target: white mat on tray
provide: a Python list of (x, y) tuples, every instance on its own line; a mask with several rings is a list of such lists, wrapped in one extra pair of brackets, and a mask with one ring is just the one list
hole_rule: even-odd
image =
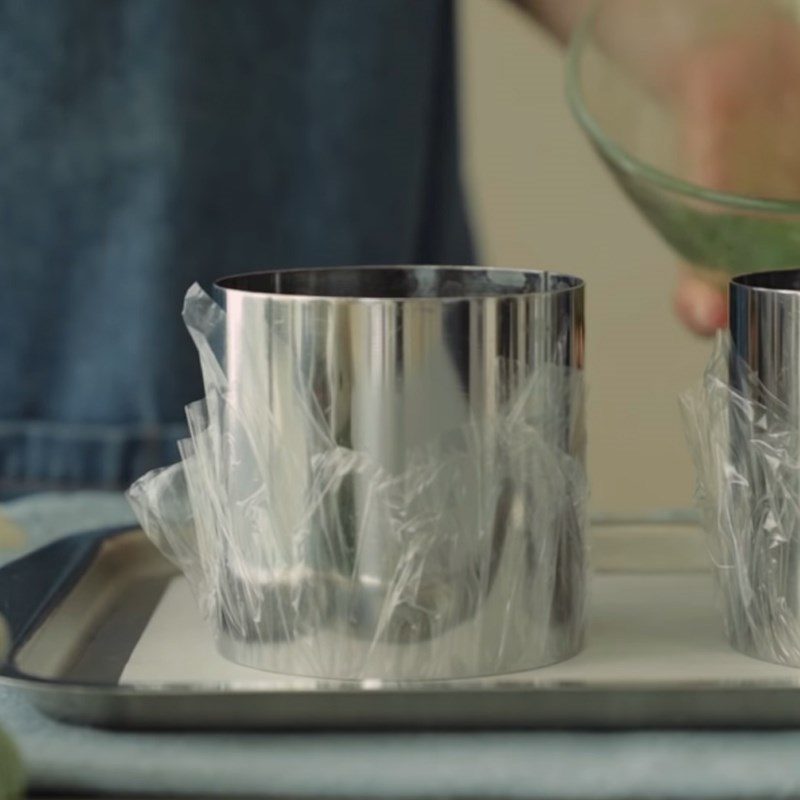
[[(589, 631), (585, 649), (578, 656), (561, 664), (502, 678), (506, 681), (545, 680), (648, 683), (663, 682), (782, 680), (789, 678), (800, 683), (800, 671), (755, 660), (732, 651), (723, 638), (720, 616), (715, 606), (712, 576), (698, 573), (649, 575), (601, 574), (593, 578)], [(287, 677), (238, 666), (217, 655), (209, 625), (202, 619), (185, 579), (178, 577), (171, 582), (131, 656), (121, 678), (121, 683), (271, 684), (287, 682)], [(308, 679), (292, 679), (292, 683), (309, 683)]]

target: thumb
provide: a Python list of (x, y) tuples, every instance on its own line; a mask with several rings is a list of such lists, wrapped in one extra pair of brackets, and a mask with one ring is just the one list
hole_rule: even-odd
[(682, 269), (674, 299), (675, 312), (682, 322), (693, 332), (702, 336), (710, 336), (727, 325), (727, 300), (725, 290), (700, 278), (685, 269)]

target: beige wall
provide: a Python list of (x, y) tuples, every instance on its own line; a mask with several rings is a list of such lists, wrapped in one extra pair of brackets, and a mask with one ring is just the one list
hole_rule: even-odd
[(563, 61), (561, 53), (529, 20), (504, 0), (460, 0), (461, 46), (466, 177), (484, 262), (493, 265), (532, 266), (574, 272), (587, 280), (590, 477), (595, 511), (635, 513), (691, 505), (692, 471), (682, 432), (677, 402), (678, 392), (699, 378), (710, 348), (684, 332), (673, 318), (670, 305), (674, 279), (674, 258), (619, 193), (573, 122), (563, 98)]

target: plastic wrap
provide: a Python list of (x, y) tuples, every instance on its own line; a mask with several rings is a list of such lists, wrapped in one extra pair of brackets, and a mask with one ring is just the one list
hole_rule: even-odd
[[(735, 648), (750, 655), (779, 663), (800, 666), (800, 429), (790, 408), (760, 384), (756, 375), (731, 353), (729, 334), (720, 334), (710, 363), (701, 382), (681, 397), (685, 425), (697, 473), (697, 501), (703, 516), (721, 593), (726, 635)], [(737, 375), (735, 387), (730, 376)]]
[[(225, 312), (196, 286), (188, 292), (183, 315), (201, 357), (206, 399), (186, 407), (191, 437), (179, 444), (183, 463), (149, 473), (130, 487), (129, 499), (147, 535), (186, 576), (213, 629), (222, 654), (241, 663), (288, 674), (347, 679), (439, 679), (509, 672), (559, 660), (579, 650), (583, 633), (585, 592), (584, 521), (586, 489), (581, 442), (564, 442), (565, 430), (583, 438), (583, 371), (542, 363), (496, 412), (436, 435), (409, 453), (401, 471), (389, 471), (366, 453), (340, 446), (318, 394), (293, 373), (282, 376), (295, 387), (289, 414), (277, 421), (266, 407), (233, 401), (224, 366)], [(292, 426), (300, 423), (313, 433), (301, 449), (292, 447)], [(499, 366), (513, 373), (514, 363)]]

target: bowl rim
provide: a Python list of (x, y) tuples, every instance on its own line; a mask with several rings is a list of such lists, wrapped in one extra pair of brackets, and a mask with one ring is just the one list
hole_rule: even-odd
[(619, 143), (605, 134), (597, 120), (589, 111), (583, 94), (580, 76), (581, 59), (599, 10), (607, 0), (594, 0), (571, 37), (567, 55), (566, 72), (566, 93), (568, 104), (575, 118), (602, 155), (628, 173), (641, 176), (668, 191), (698, 200), (703, 200), (738, 210), (779, 213), (783, 215), (800, 215), (800, 200), (784, 200), (775, 198), (751, 196), (710, 189), (669, 174), (634, 156)]

